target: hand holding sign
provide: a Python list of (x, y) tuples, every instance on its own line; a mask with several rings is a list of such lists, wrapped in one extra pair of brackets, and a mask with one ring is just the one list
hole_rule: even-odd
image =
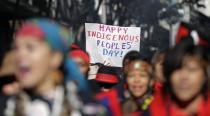
[(87, 23), (85, 24), (86, 32), (86, 48), (87, 52), (89, 52), (91, 60), (91, 63), (106, 63), (110, 65), (111, 66), (121, 67), (122, 65), (122, 60), (125, 54), (131, 50), (135, 50), (139, 51), (140, 47), (140, 27), (127, 27), (113, 26), (101, 24)]
[(111, 66), (111, 63), (110, 63), (105, 60), (102, 64), (104, 64), (106, 66)]

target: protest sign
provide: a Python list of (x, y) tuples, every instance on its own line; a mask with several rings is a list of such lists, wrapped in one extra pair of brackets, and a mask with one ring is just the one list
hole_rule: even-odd
[(124, 27), (108, 25), (92, 23), (85, 23), (86, 39), (86, 50), (89, 54), (90, 55), (91, 63), (105, 63), (111, 65), (109, 66), (122, 67), (122, 61), (127, 52), (134, 50), (139, 51), (140, 49), (140, 27)]

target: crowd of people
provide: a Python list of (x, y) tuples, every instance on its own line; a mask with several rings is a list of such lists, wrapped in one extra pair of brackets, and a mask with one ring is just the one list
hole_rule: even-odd
[(209, 87), (210, 61), (208, 52), (210, 43), (205, 44), (205, 46), (189, 41), (184, 41), (194, 37), (187, 37), (170, 49), (157, 51), (151, 60), (137, 51), (130, 51), (124, 56), (122, 67), (113, 67), (100, 63), (94, 64), (90, 64), (90, 57), (88, 53), (72, 42), (72, 35), (69, 34), (68, 29), (54, 21), (40, 18), (41, 19), (32, 19), (25, 22), (14, 34), (14, 43), (13, 48), (7, 57), (5, 57), (5, 62), (11, 65), (6, 65), (9, 75), (1, 67), (0, 78), (6, 78), (11, 80), (3, 85), (2, 84), (0, 98), (0, 115), (9, 116), (87, 116), (210, 116), (210, 95)]

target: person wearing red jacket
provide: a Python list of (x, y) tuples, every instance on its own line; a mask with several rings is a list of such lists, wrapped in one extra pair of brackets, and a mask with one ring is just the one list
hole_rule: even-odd
[(116, 88), (117, 83), (118, 85), (119, 79), (117, 76), (116, 71), (114, 67), (105, 66), (101, 66), (98, 71), (96, 75), (96, 76), (95, 80), (98, 85), (100, 89), (100, 90), (96, 95), (96, 99), (105, 106), (106, 106), (108, 113), (107, 115), (110, 116), (122, 116), (120, 106), (120, 101), (118, 93), (118, 90)]
[(210, 116), (210, 98), (209, 93), (208, 82), (209, 78), (207, 72), (208, 60), (207, 55), (203, 47), (199, 46), (196, 46), (192, 44), (187, 44), (183, 43), (176, 46), (167, 53), (165, 59), (163, 63), (163, 67), (165, 80), (163, 87), (160, 91), (156, 91), (153, 101), (149, 109), (150, 110), (142, 115), (151, 116)]

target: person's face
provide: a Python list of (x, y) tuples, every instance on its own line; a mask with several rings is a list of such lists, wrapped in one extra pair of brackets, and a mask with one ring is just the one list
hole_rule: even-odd
[(134, 61), (135, 62), (131, 62), (128, 66), (127, 80), (127, 82), (128, 88), (132, 95), (137, 98), (140, 98), (144, 96), (148, 90), (148, 86), (149, 87), (151, 83), (149, 73), (149, 68), (148, 64), (144, 62)]
[(73, 58), (72, 58), (76, 63), (79, 67), (80, 71), (83, 75), (86, 75), (88, 73), (89, 69), (89, 65), (85, 62), (83, 58), (77, 57)]
[(17, 70), (16, 73), (17, 80), (19, 81), (21, 86), (23, 86), (23, 88), (31, 88), (36, 86), (45, 79), (48, 74), (50, 69), (50, 65), (51, 53), (49, 46), (42, 40), (29, 36), (23, 36), (21, 37), (17, 37), (14, 42), (15, 62)]
[(199, 95), (203, 85), (204, 85), (205, 76), (204, 71), (201, 65), (201, 64), (198, 59), (191, 57), (187, 57), (186, 59), (185, 57), (182, 68), (177, 70), (172, 73), (170, 82), (171, 80), (172, 89), (175, 95), (178, 100), (183, 101), (188, 101), (195, 97), (197, 95)]

